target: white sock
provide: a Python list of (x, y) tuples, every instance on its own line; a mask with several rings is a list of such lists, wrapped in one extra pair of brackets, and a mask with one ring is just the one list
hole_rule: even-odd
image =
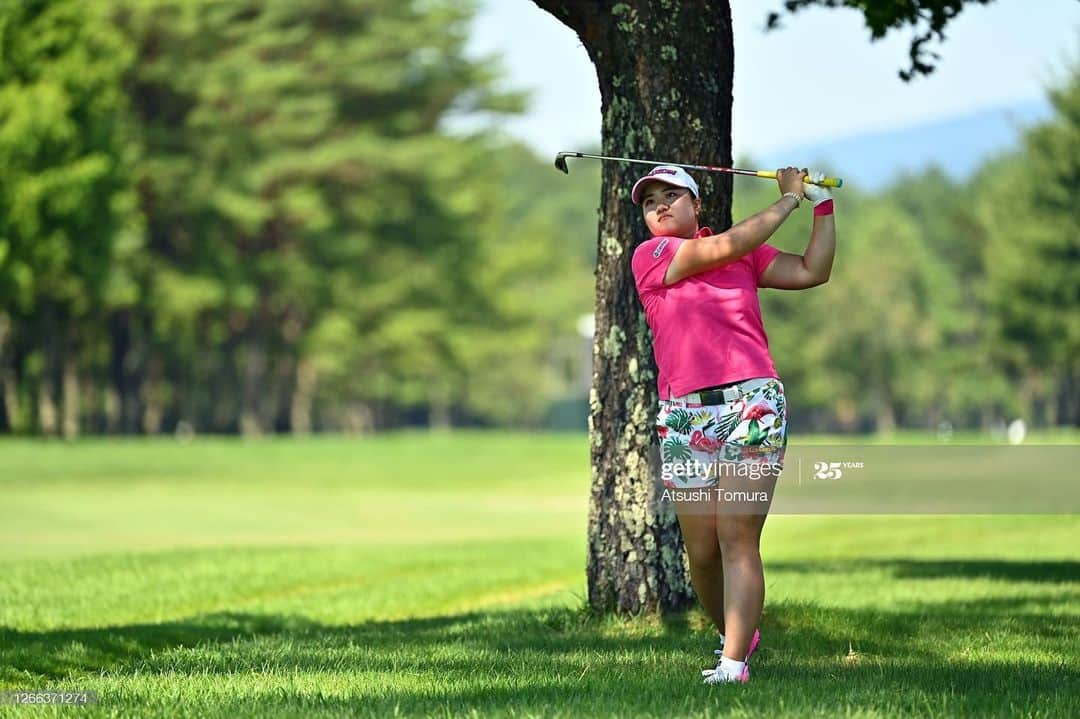
[(745, 662), (736, 660), (723, 656), (719, 665), (718, 671), (730, 678), (739, 678), (744, 670)]

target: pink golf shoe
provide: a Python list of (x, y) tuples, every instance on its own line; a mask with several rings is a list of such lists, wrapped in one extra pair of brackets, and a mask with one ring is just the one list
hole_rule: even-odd
[(706, 684), (711, 684), (735, 681), (745, 683), (749, 678), (748, 662), (756, 650), (760, 642), (760, 633), (758, 629), (755, 629), (748, 650), (745, 661), (747, 664), (741, 676), (737, 679), (725, 677), (718, 671), (723, 653), (722, 644), (720, 649), (713, 650), (717, 657), (717, 666), (711, 669), (703, 669), (701, 672)]

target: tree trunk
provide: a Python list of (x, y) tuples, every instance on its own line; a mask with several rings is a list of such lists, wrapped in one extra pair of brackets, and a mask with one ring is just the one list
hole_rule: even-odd
[(265, 424), (272, 433), (288, 430), (291, 411), (291, 391), (296, 373), (296, 361), (292, 352), (285, 349), (279, 349), (276, 353), (272, 401), (266, 404)]
[(1059, 424), (1063, 426), (1080, 426), (1080, 382), (1070, 366), (1066, 366), (1062, 376), (1061, 388), (1059, 394), (1059, 404), (1058, 412)]
[(200, 350), (197, 339), (206, 335), (205, 323), (201, 323), (196, 331), (191, 361), (183, 374), (183, 384), (184, 390), (181, 397), (177, 398), (176, 403), (179, 421), (178, 427), (182, 422), (187, 431), (192, 432), (203, 429), (200, 425), (199, 409), (203, 393), (202, 384), (210, 375), (211, 352)]
[(834, 415), (844, 432), (851, 432), (856, 429), (858, 420), (858, 407), (854, 401), (849, 397), (842, 397), (835, 402), (834, 409)]
[(242, 371), (243, 381), (241, 414), (240, 419), (240, 430), (242, 435), (253, 437), (261, 436), (266, 428), (262, 425), (259, 409), (260, 392), (268, 390), (263, 385), (263, 379), (267, 364), (267, 358), (264, 340), (256, 334), (246, 344), (242, 355), (243, 359)]
[(429, 429), (436, 431), (445, 431), (452, 428), (450, 387), (439, 385), (429, 393), (429, 412), (428, 421)]
[(121, 401), (120, 396), (115, 385), (107, 382), (101, 389), (105, 422), (104, 430), (106, 434), (113, 434), (121, 430)]
[(54, 436), (57, 431), (57, 411), (54, 396), (54, 383), (50, 371), (45, 371), (42, 376), (38, 388), (38, 419), (40, 433), (45, 436)]
[(225, 432), (236, 432), (240, 398), (237, 388), (240, 384), (239, 361), (239, 339), (235, 332), (229, 332), (220, 350), (212, 351), (217, 358), (216, 365), (217, 369), (211, 374), (213, 391), (210, 396), (210, 426), (212, 431)]
[[(1029, 424), (1029, 426), (1033, 426), (1035, 419), (1035, 399), (1037, 382), (1033, 371), (1029, 369), (1024, 371), (1020, 384), (1017, 397), (1020, 408), (1020, 418)], [(1007, 418), (1011, 421), (1012, 418)]]
[(0, 397), (2, 401), (0, 405), (0, 429), (12, 432), (16, 431), (18, 423), (18, 388), (15, 378), (14, 363), (9, 360), (9, 355), (15, 355), (7, 351), (8, 339), (11, 335), (11, 322), (9, 317), (6, 313), (0, 312)]
[(142, 363), (132, 335), (136, 319), (132, 310), (120, 310), (113, 313), (110, 319), (110, 379), (115, 392), (118, 430), (122, 433), (132, 434), (139, 431), (141, 411), (139, 394), (141, 382), (140, 376)]
[(74, 346), (69, 344), (62, 361), (62, 383), (63, 387), (62, 406), (62, 429), (63, 437), (70, 440), (78, 438), (80, 427), (80, 386), (78, 376), (78, 356)]
[(162, 383), (166, 381), (164, 374), (164, 360), (151, 349), (147, 363), (147, 371), (142, 384), (143, 403), (142, 421), (142, 430), (146, 435), (155, 436), (161, 432), (164, 413), (164, 402), (162, 398)]
[[(694, 602), (676, 517), (669, 503), (659, 503), (655, 478), (659, 472), (654, 423), (658, 397), (651, 335), (635, 290), (629, 262), (635, 247), (649, 235), (639, 210), (628, 198), (631, 184), (647, 167), (605, 161), (602, 170), (602, 205), (598, 241), (593, 384), (590, 393), (591, 498), (587, 566), (589, 603), (595, 611), (638, 612), (685, 608)], [(602, 100), (604, 155), (730, 166), (733, 52), (729, 2), (639, 0), (614, 4), (592, 0), (534, 0), (579, 35), (596, 68)], [(718, 232), (730, 227), (732, 186), (730, 174), (697, 176), (705, 201), (702, 222)]]
[(313, 362), (307, 358), (301, 358), (296, 365), (295, 389), (292, 398), (290, 412), (290, 426), (292, 434), (305, 435), (311, 432), (312, 426), (311, 416), (315, 389), (317, 382), (317, 370)]
[(374, 416), (369, 406), (362, 401), (351, 401), (346, 403), (341, 412), (343, 429), (346, 434), (363, 435), (372, 432), (374, 428)]
[(894, 432), (897, 425), (895, 408), (890, 391), (882, 384), (878, 384), (874, 390), (875, 412), (875, 429), (878, 434), (890, 434)]
[(0, 392), (3, 398), (3, 409), (5, 417), (7, 431), (14, 433), (20, 430), (18, 386), (14, 373), (10, 367), (0, 365)]
[(38, 386), (37, 407), (37, 419), (40, 433), (45, 436), (53, 436), (58, 433), (59, 423), (56, 399), (56, 380), (59, 351), (58, 345), (56, 311), (52, 306), (46, 304), (40, 312), (39, 329), (39, 344), (42, 354), (41, 373)]

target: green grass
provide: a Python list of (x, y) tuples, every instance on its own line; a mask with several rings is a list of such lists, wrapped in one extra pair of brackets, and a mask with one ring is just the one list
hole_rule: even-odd
[(713, 633), (699, 609), (666, 617), (596, 618), (583, 611), (589, 449), (584, 436), (456, 432), (449, 434), (402, 433), (364, 439), (144, 441), (0, 442), (0, 689), (97, 689), (102, 704), (73, 710), (0, 706), (0, 716), (395, 716), (920, 716), (1073, 716), (1080, 701), (1080, 519), (1074, 516), (770, 516), (763, 537), (767, 590), (761, 648), (752, 661), (752, 682), (744, 686), (703, 686), (698, 671), (712, 663)]

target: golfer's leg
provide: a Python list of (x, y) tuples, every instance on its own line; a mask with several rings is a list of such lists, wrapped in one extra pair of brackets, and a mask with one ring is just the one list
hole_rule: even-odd
[(688, 556), (692, 584), (705, 612), (714, 622), (719, 633), (725, 633), (724, 594), (724, 574), (722, 560), (716, 532), (716, 513), (712, 506), (706, 506), (699, 502), (685, 502), (675, 501), (675, 507)]
[(760, 538), (775, 491), (786, 448), (786, 403), (782, 402), (783, 387), (779, 380), (771, 379), (744, 396), (747, 406), (764, 409), (766, 416), (770, 414), (778, 418), (766, 425), (767, 437), (751, 440), (748, 430), (737, 430), (726, 437), (725, 456), (733, 449), (739, 457), (719, 471), (720, 499), (717, 505), (717, 537), (722, 553), (725, 582), (725, 635), (724, 656), (737, 661), (744, 661), (755, 630), (760, 622), (765, 596), (764, 574), (760, 552)]
[(725, 511), (717, 514), (717, 539), (721, 549), (726, 602), (725, 613), (725, 635), (724, 656), (740, 661), (745, 659), (754, 631), (760, 620), (763, 608), (765, 590), (763, 569), (760, 551), (760, 537), (767, 514), (763, 511), (746, 514), (732, 514)]

